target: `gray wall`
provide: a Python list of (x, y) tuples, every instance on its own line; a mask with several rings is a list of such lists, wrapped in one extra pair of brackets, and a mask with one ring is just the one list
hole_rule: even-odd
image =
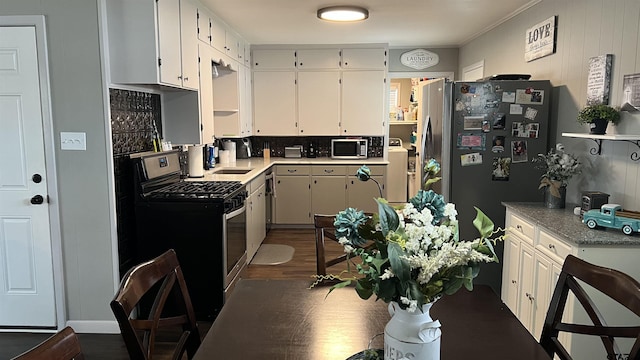
[[(459, 70), (484, 59), (484, 74), (513, 73), (530, 73), (533, 79), (549, 79), (555, 88), (552, 98), (552, 145), (556, 142), (563, 142), (569, 151), (578, 155), (585, 166), (581, 176), (570, 180), (568, 191), (568, 201), (577, 203), (582, 190), (599, 190), (610, 194), (610, 202), (620, 203), (626, 208), (640, 210), (640, 162), (630, 160), (630, 153), (640, 151), (636, 145), (625, 142), (604, 141), (601, 156), (590, 155), (589, 151), (595, 143), (591, 140), (562, 137), (562, 132), (588, 133), (588, 127), (575, 122), (577, 113), (586, 104), (586, 89), (589, 58), (605, 54), (614, 54), (610, 100), (610, 104), (620, 106), (622, 98), (622, 82), (624, 74), (640, 73), (640, 0), (545, 0), (462, 47), (460, 51)], [(524, 59), (525, 33), (527, 29), (554, 15), (558, 16), (556, 53), (527, 63)], [(623, 113), (621, 123), (616, 127), (610, 125), (607, 134), (640, 134), (640, 115)]]
[[(0, 15), (45, 15), (49, 58), (52, 113), (56, 145), (55, 154), (58, 178), (63, 255), (64, 279), (66, 288), (67, 312), (68, 320), (113, 320), (108, 304), (114, 294), (109, 201), (110, 191), (107, 181), (107, 161), (110, 157), (105, 140), (105, 119), (98, 28), (98, 13), (96, 1), (78, 0), (52, 1), (32, 0), (0, 0)], [(87, 132), (87, 151), (59, 151), (59, 135), (60, 131)]]

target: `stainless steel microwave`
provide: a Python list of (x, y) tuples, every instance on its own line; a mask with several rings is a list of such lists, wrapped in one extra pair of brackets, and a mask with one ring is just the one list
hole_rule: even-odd
[(368, 141), (365, 139), (332, 139), (331, 144), (331, 158), (336, 159), (367, 159)]

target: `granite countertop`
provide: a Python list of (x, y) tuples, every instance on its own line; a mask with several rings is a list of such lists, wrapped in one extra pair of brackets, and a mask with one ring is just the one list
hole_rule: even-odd
[[(222, 164), (216, 164), (214, 168), (204, 172), (204, 178), (187, 178), (186, 181), (239, 181), (244, 184), (246, 184), (275, 165), (355, 165), (359, 166), (364, 165), (388, 165), (388, 161), (381, 158), (374, 158), (351, 160), (338, 160), (327, 157), (311, 158), (294, 158), (272, 157), (267, 160), (260, 157), (245, 159), (237, 159), (234, 163)], [(222, 174), (216, 173), (222, 169), (242, 169), (251, 170), (244, 174)]]
[(574, 215), (573, 210), (576, 205), (567, 204), (566, 209), (549, 209), (542, 203), (532, 203), (502, 202), (504, 206), (531, 222), (547, 231), (560, 237), (565, 241), (583, 246), (594, 245), (613, 245), (640, 246), (640, 233), (635, 233), (630, 236), (624, 235), (620, 230), (603, 228), (591, 230), (586, 225), (582, 223), (580, 216)]

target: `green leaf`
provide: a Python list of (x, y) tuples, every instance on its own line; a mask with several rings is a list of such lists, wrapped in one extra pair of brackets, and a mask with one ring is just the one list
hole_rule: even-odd
[(383, 198), (379, 198), (375, 200), (378, 204), (379, 220), (382, 231), (383, 236), (387, 235), (389, 231), (394, 231), (398, 228), (399, 224), (399, 219), (397, 214), (393, 208)]
[(454, 277), (454, 278), (449, 281), (449, 282), (445, 284), (444, 289), (444, 293), (448, 295), (452, 295), (454, 294), (462, 287), (464, 280), (462, 277)]
[(331, 287), (325, 297), (326, 298), (332, 291), (336, 289), (343, 288), (351, 284), (351, 280), (347, 280), (342, 282), (341, 282), (332, 286)]
[(473, 207), (477, 210), (477, 215), (473, 222), (473, 224), (479, 232), (481, 236), (481, 238), (485, 238), (489, 237), (492, 233), (494, 229), (494, 224), (478, 207)]
[(399, 244), (395, 243), (389, 243), (388, 246), (389, 259), (392, 270), (395, 275), (400, 281), (401, 283), (405, 283), (410, 280), (410, 271), (411, 271), (409, 263), (405, 260), (400, 258), (404, 253)]
[(356, 284), (355, 289), (360, 298), (365, 300), (369, 299), (372, 296), (373, 292), (373, 288), (372, 290), (371, 285), (369, 282), (366, 278), (362, 278), (358, 280)]

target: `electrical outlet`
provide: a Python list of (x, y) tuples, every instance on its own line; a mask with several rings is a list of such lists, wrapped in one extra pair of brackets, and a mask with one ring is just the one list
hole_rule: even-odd
[(82, 132), (61, 132), (60, 135), (61, 146), (61, 150), (79, 150), (83, 151), (86, 150), (86, 133)]

